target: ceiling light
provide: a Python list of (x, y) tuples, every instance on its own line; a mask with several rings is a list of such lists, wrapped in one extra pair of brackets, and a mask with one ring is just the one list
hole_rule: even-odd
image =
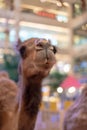
[(6, 23), (6, 19), (4, 18), (0, 18), (0, 23)]
[(59, 1), (57, 1), (57, 5), (58, 7), (62, 7), (62, 3)]
[(64, 64), (64, 72), (67, 73), (70, 71), (71, 65), (70, 64), (66, 64), (65, 66)]
[(75, 8), (78, 9), (80, 8), (78, 4), (75, 4)]
[(39, 0), (42, 2), (46, 2), (46, 0)]
[(70, 5), (66, 2), (63, 2), (63, 5), (67, 7)]
[(3, 59), (3, 54), (0, 54), (0, 59)]
[(86, 26), (83, 25), (82, 28), (82, 30), (86, 30)]

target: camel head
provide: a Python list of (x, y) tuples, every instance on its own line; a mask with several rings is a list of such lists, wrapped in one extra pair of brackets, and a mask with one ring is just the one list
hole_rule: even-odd
[(53, 46), (49, 40), (36, 38), (32, 38), (30, 39), (29, 39), (23, 42), (24, 43), (20, 42), (19, 42), (17, 46), (21, 56), (21, 58), (22, 64), (21, 62), (22, 67), (18, 66), (21, 68), (22, 68), (22, 72), (24, 73), (26, 77), (35, 76), (33, 75), (37, 75), (41, 76), (40, 75), (44, 77), (48, 75), (49, 72), (53, 66), (56, 62), (55, 53), (56, 55), (57, 50), (55, 46)]

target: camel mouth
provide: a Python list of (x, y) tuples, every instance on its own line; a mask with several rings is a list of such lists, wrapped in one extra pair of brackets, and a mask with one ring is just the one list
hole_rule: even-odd
[(56, 62), (56, 60), (50, 60), (44, 59), (46, 60), (40, 61), (36, 63), (38, 66), (40, 65), (44, 66), (42, 65), (54, 65)]
[(51, 69), (52, 68), (54, 64), (52, 62), (51, 64), (48, 62), (44, 63), (40, 63), (36, 66), (39, 68), (43, 70), (44, 68), (44, 70), (47, 69)]
[(43, 65), (46, 66), (50, 66), (48, 67), (52, 66), (51, 67), (57, 62), (55, 61), (48, 61)]
[(37, 62), (36, 63), (36, 67), (40, 70), (41, 69), (45, 71), (46, 70), (47, 70), (51, 69), (56, 62), (56, 60), (54, 58), (53, 60), (47, 59), (43, 59), (45, 60), (41, 60)]

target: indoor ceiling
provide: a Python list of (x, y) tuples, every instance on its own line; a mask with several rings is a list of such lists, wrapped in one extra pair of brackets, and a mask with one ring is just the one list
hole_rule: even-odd
[[(29, 13), (32, 13), (32, 10), (33, 10), (33, 13), (35, 13), (35, 10), (36, 12), (39, 12), (39, 11), (46, 11), (46, 12), (50, 12), (50, 13), (57, 14), (57, 15), (60, 15), (60, 14), (67, 17), (69, 16), (69, 4), (73, 4), (76, 5), (76, 8), (77, 8), (77, 15), (78, 15), (78, 9), (79, 7), (75, 4), (80, 3), (80, 5), (82, 6), (81, 4), (83, 3), (81, 2), (82, 0), (21, 0), (21, 6), (22, 6), (22, 9), (24, 11), (25, 10), (25, 12), (27, 12), (28, 14), (27, 16), (29, 16)], [(75, 28), (76, 29), (76, 32), (81, 32), (81, 33), (84, 32), (83, 35), (85, 33), (87, 35), (87, 17), (86, 17), (87, 16), (87, 12), (81, 17), (81, 16), (78, 18), (77, 19), (71, 19), (72, 21), (71, 21), (72, 28)], [(67, 22), (64, 24), (64, 21), (61, 22), (57, 20), (56, 23), (59, 23), (59, 27), (64, 24), (64, 27), (66, 27), (65, 24), (67, 24)], [(59, 4), (60, 3), (60, 1), (62, 1), (64, 6), (61, 7), (61, 6), (58, 6), (62, 4)], [(41, 19), (39, 21), (42, 19), (42, 22), (44, 18), (42, 16)], [(84, 1), (86, 2), (87, 5), (87, 0), (83, 0)], [(37, 18), (34, 16), (34, 22), (35, 22), (35, 18)], [(55, 24), (55, 22), (54, 22), (54, 25), (57, 25), (58, 26), (57, 24)], [(30, 21), (32, 18), (31, 19), (30, 18), (28, 19)], [(63, 23), (63, 24), (60, 25), (60, 23)], [(1, 16), (2, 16), (2, 12), (1, 12)], [(27, 14), (24, 14), (24, 16)], [(51, 21), (52, 21), (51, 24), (53, 21), (52, 21), (52, 18)], [(83, 13), (83, 12), (80, 12)], [(70, 24), (70, 21), (69, 21)], [(79, 21), (77, 22), (77, 21)], [(81, 10), (80, 11), (81, 11)], [(74, 12), (74, 11), (73, 12)], [(75, 13), (74, 13), (75, 14)], [(47, 14), (46, 14), (47, 15)], [(49, 14), (48, 14), (49, 15)], [(82, 19), (83, 18), (83, 19)], [(46, 20), (45, 21), (46, 21)], [(48, 21), (49, 22), (49, 21)], [(80, 22), (81, 21), (81, 22)], [(59, 22), (60, 22), (60, 23)], [(73, 23), (73, 24), (72, 24)]]
[(69, 4), (78, 3), (83, 3), (81, 1), (83, 0), (22, 0), (22, 4), (30, 5), (39, 7), (46, 8), (56, 9), (56, 10), (60, 9), (61, 5), (61, 1), (65, 6), (66, 8), (67, 4), (65, 3), (71, 3)]
[(87, 23), (84, 24), (75, 30), (75, 34), (76, 34), (87, 37)]
[(21, 3), (22, 9), (33, 9), (35, 11), (41, 11), (41, 10), (45, 11), (49, 11), (49, 12), (58, 14), (58, 11), (61, 11), (66, 12), (67, 10), (67, 8), (66, 7), (62, 8), (58, 7), (55, 3), (46, 2), (42, 2), (39, 0), (34, 0), (36, 1), (32, 0), (33, 1), (29, 0), (22, 0), (22, 5)]
[[(69, 4), (72, 4), (73, 6), (73, 15), (74, 17), (79, 16), (84, 12), (86, 6), (86, 10), (87, 8), (87, 0), (22, 0), (22, 8), (27, 9), (25, 8), (30, 9), (36, 11), (40, 11), (40, 10), (49, 12), (59, 15), (57, 14), (62, 14), (68, 17), (69, 15), (69, 11), (70, 7)], [(86, 19), (86, 23), (82, 23), (81, 25), (76, 28), (75, 29), (75, 33), (79, 35), (87, 36), (87, 21)], [(64, 6), (61, 6), (61, 1), (62, 1)], [(85, 5), (84, 7), (84, 3), (85, 1)], [(76, 22), (79, 20), (77, 19), (78, 20), (74, 22)], [(81, 18), (80, 19), (81, 21)]]

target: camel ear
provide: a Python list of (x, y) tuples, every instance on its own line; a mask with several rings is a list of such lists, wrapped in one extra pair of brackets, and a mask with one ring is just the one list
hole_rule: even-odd
[(26, 46), (22, 45), (19, 50), (21, 57), (24, 58), (26, 57)]
[(22, 44), (24, 43), (19, 39), (18, 39), (16, 47), (20, 54), (22, 58), (25, 58), (26, 56), (26, 46)]
[(19, 50), (22, 44), (22, 42), (20, 38), (19, 38), (17, 42), (16, 48), (18, 49), (16, 50)]

